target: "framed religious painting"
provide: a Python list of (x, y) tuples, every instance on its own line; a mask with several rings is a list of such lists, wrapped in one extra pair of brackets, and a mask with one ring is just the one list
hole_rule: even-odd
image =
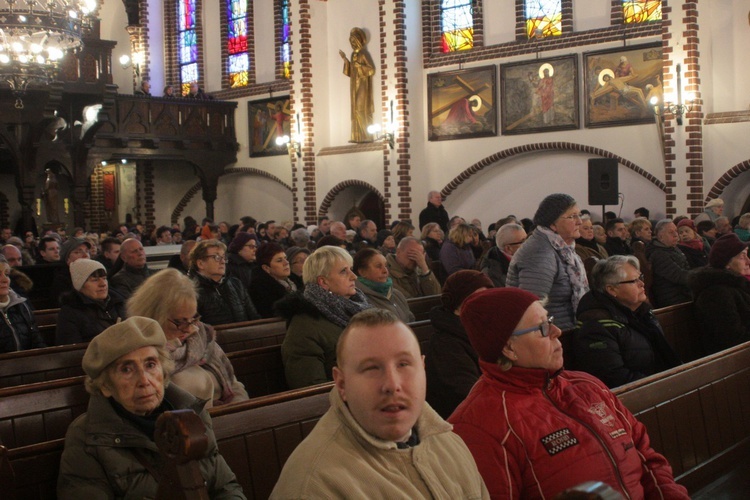
[(580, 122), (579, 114), (578, 65), (577, 55), (568, 56), (500, 65), (501, 81), (501, 113), (502, 133), (506, 135), (536, 133), (559, 130), (578, 129)]
[(249, 140), (249, 157), (261, 157), (288, 154), (288, 149), (286, 144), (277, 145), (276, 139), (285, 136), (290, 136), (290, 119), (291, 113), (289, 96), (283, 96), (262, 100), (248, 102)]
[(648, 103), (654, 96), (661, 102), (663, 94), (662, 77), (662, 55), (663, 49), (661, 43), (652, 44), (585, 53), (584, 58), (585, 100), (585, 126), (589, 128), (649, 123), (654, 123), (653, 106)]
[(428, 86), (428, 140), (433, 141), (497, 136), (496, 75), (496, 66), (486, 66), (469, 69), (429, 74), (427, 78)]

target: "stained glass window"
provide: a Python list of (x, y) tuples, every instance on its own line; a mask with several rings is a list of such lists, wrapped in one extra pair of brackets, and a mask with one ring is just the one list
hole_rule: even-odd
[(280, 9), (282, 22), (281, 22), (280, 45), (280, 60), (282, 64), (282, 76), (287, 79), (291, 78), (291, 64), (290, 41), (289, 3), (289, 0), (281, 0)]
[(536, 38), (541, 38), (560, 35), (562, 32), (562, 0), (526, 0), (525, 5), (526, 33), (529, 39)]
[(249, 65), (248, 42), (247, 36), (248, 32), (247, 4), (249, 0), (227, 0), (227, 21), (228, 25), (227, 38), (227, 49), (228, 57), (227, 64), (230, 88), (234, 88), (248, 85), (249, 81)]
[(442, 38), (442, 52), (446, 53), (469, 49), (474, 46), (474, 31), (473, 8), (471, 0), (441, 0), (441, 9), (440, 14)]
[(196, 0), (179, 0), (178, 15), (178, 29), (180, 76), (181, 90), (182, 95), (187, 95), (189, 92), (190, 83), (199, 81), (198, 60), (198, 48), (196, 26)]
[(636, 23), (654, 21), (662, 20), (662, 4), (661, 0), (623, 0), (623, 17), (625, 23)]

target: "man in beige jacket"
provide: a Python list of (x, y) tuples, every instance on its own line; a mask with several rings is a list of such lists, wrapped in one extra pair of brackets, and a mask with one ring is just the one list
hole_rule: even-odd
[(452, 432), (452, 427), (425, 403), (426, 380), (423, 357), (414, 333), (390, 312), (379, 309), (369, 309), (354, 316), (337, 343), (337, 366), (333, 370), (335, 386), (330, 395), (331, 407), (308, 436), (290, 456), (271, 495), (271, 499), (314, 498), (408, 498), (469, 499), (490, 498), (471, 455), (462, 440)]

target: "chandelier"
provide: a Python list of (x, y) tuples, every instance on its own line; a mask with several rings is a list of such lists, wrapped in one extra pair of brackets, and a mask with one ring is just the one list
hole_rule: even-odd
[(8, 83), (16, 98), (16, 108), (23, 108), (23, 103), (21, 99), (29, 84), (46, 84), (55, 78), (61, 60), (67, 51), (77, 48), (81, 45), (83, 36), (91, 27), (97, 5), (95, 0), (0, 0), (0, 79)]

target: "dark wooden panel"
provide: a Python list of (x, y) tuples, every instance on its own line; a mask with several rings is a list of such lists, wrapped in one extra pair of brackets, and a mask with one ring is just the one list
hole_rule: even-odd
[(440, 295), (431, 295), (431, 296), (411, 298), (407, 299), (407, 303), (411, 312), (415, 315), (415, 321), (420, 321), (429, 319), (429, 312), (434, 307), (442, 304)]

